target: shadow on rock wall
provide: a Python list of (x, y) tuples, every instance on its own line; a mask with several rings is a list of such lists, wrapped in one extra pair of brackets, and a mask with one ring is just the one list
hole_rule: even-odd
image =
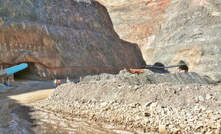
[(85, 1), (75, 1), (71, 0), (59, 1), (54, 0), (46, 1), (37, 0), (32, 2), (28, 2), (24, 0), (18, 1), (0, 1), (1, 14), (0, 37), (0, 54), (0, 64), (13, 65), (24, 62), (33, 63), (33, 67), (37, 70), (32, 72), (42, 79), (51, 79), (56, 77), (61, 78), (68, 77), (76, 77), (82, 75), (102, 73), (103, 72), (113, 73), (123, 68), (139, 68), (145, 64), (140, 49), (134, 44), (121, 40), (114, 30), (112, 23), (106, 8), (97, 2), (89, 0)]

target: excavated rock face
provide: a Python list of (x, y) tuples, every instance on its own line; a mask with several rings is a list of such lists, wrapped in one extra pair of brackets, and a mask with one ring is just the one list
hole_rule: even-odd
[(109, 13), (114, 25), (114, 28), (121, 38), (128, 41), (138, 43), (139, 47), (141, 47), (145, 45), (148, 41), (147, 37), (151, 36), (150, 35), (158, 33), (160, 28), (160, 22), (164, 19), (163, 16), (166, 11), (166, 10), (171, 3), (171, 0), (114, 0), (116, 1), (110, 0), (96, 0), (98, 1), (107, 7)]
[(114, 27), (121, 37), (126, 40), (138, 43), (143, 54), (145, 60), (149, 65), (159, 61), (166, 64), (172, 64), (176, 63), (180, 60), (185, 60), (188, 64), (190, 68), (190, 71), (194, 71), (201, 74), (205, 74), (210, 76), (217, 80), (221, 79), (220, 57), (221, 51), (221, 0), (152, 0), (130, 1), (119, 0), (112, 3), (111, 1), (105, 0), (98, 0), (106, 5), (113, 21)]
[(136, 68), (144, 65), (145, 64), (140, 51), (136, 44), (129, 43), (120, 39), (114, 30), (109, 16), (105, 8), (97, 2), (89, 0), (66, 0), (62, 1), (56, 0), (28, 0), (0, 0), (0, 63), (3, 64), (13, 65), (23, 62), (28, 62), (34, 68), (32, 72), (37, 74), (39, 77), (47, 79), (57, 77), (73, 77), (81, 75), (105, 72), (111, 72), (118, 71), (123, 68), (131, 67)]
[(220, 69), (221, 61), (220, 57), (221, 55), (221, 2), (220, 0), (186, 0), (182, 1), (174, 2), (172, 6), (167, 9), (165, 16), (168, 16), (162, 24), (160, 29), (159, 34), (148, 37), (153, 39), (153, 43), (150, 43), (149, 48), (145, 52), (153, 51), (152, 56), (150, 59), (151, 62), (158, 60), (168, 64), (176, 63), (182, 59), (186, 61), (189, 65), (190, 71), (194, 71), (202, 74), (206, 74), (214, 78), (214, 79), (221, 80), (221, 67)]

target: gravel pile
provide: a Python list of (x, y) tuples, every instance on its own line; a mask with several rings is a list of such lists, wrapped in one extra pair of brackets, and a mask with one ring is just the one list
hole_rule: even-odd
[[(127, 80), (124, 76), (124, 80), (121, 74), (117, 76), (104, 74), (101, 76), (85, 77), (79, 84), (71, 83), (63, 84), (56, 89), (52, 96), (45, 100), (34, 105), (37, 107), (43, 108), (62, 113), (70, 113), (74, 116), (80, 116), (92, 120), (111, 123), (112, 125), (125, 127), (140, 133), (146, 132), (159, 133), (197, 133), (212, 132), (217, 134), (221, 133), (221, 85), (203, 84), (181, 84), (167, 83), (151, 84), (138, 81), (141, 80), (134, 75), (128, 76)], [(133, 83), (131, 77), (135, 77), (138, 82)]]
[(193, 83), (206, 84), (213, 84), (217, 82), (213, 80), (210, 77), (206, 76), (201, 76), (194, 72), (184, 73), (166, 73), (162, 74), (158, 73), (154, 73), (147, 69), (146, 69), (144, 73), (138, 74), (132, 74), (125, 70), (120, 71), (120, 73), (116, 75), (109, 74), (105, 74), (90, 76), (90, 75), (83, 78), (83, 82), (94, 81), (117, 81), (126, 82), (130, 84), (131, 85), (151, 84), (156, 84), (163, 83), (167, 82), (175, 84), (189, 84)]

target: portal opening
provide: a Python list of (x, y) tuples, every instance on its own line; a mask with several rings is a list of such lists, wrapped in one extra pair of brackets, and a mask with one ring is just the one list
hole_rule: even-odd
[(36, 64), (32, 62), (28, 62), (30, 63), (26, 63), (28, 64), (28, 68), (25, 69), (14, 74), (14, 79), (17, 80), (39, 80), (38, 71), (35, 65)]

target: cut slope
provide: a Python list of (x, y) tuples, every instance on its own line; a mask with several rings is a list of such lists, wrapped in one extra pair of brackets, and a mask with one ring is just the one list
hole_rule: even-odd
[(37, 75), (42, 79), (46, 79), (55, 78), (76, 77), (80, 75), (93, 74), (104, 72), (114, 73), (123, 68), (131, 67), (135, 68), (145, 65), (140, 51), (136, 44), (132, 44), (121, 40), (115, 32), (113, 28), (111, 20), (104, 6), (103, 6), (96, 2), (90, 0), (84, 1), (79, 1), (67, 0), (63, 1), (51, 0), (44, 1), (40, 0), (30, 1), (22, 0), (18, 1), (12, 0), (14, 1), (5, 0), (7, 1), (0, 1), (1, 14), (0, 37), (0, 63), (5, 64), (12, 65), (23, 62), (33, 63), (37, 69)]
[(221, 5), (220, 0), (141, 0), (137, 1), (131, 0), (115, 0), (114, 2), (111, 0), (97, 0), (104, 4), (107, 8), (112, 20), (115, 29), (121, 38), (138, 44), (141, 50), (145, 60), (148, 64), (152, 64), (156, 62), (161, 62), (168, 65), (176, 63), (181, 60), (185, 60), (188, 64), (190, 70), (201, 74), (205, 74), (218, 80), (221, 79), (220, 61), (221, 47), (220, 43), (221, 39)]

